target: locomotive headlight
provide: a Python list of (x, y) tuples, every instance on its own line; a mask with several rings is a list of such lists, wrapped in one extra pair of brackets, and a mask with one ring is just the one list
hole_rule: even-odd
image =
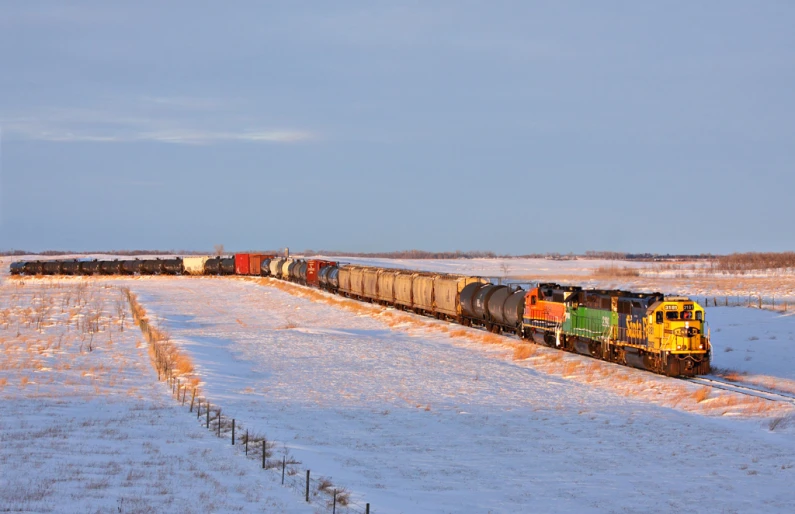
[(704, 348), (704, 344), (702, 344), (704, 343), (700, 344), (699, 348), (703, 350)]

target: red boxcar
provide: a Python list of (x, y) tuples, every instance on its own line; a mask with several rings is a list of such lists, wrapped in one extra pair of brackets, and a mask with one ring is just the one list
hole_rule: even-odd
[(263, 260), (270, 259), (274, 258), (275, 256), (271, 254), (250, 254), (250, 263), (249, 274), (254, 275), (261, 275), (261, 265)]
[(239, 275), (248, 275), (250, 270), (250, 254), (246, 253), (239, 253), (235, 255), (235, 273)]
[(318, 275), (320, 270), (324, 267), (335, 264), (335, 262), (331, 261), (321, 260), (317, 259), (307, 260), (306, 281), (308, 285), (314, 285), (318, 284)]

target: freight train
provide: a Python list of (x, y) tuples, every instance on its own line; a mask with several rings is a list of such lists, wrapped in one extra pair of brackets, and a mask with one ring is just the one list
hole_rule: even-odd
[(190, 257), (169, 259), (31, 261), (11, 263), (10, 272), (16, 275), (134, 275), (249, 275), (270, 277), (294, 282), (358, 300), (375, 303), (501, 333), (514, 334), (524, 340), (616, 363), (671, 376), (692, 376), (709, 373), (711, 352), (710, 335), (703, 307), (689, 298), (658, 293), (635, 293), (621, 290), (589, 289), (552, 283), (540, 283), (526, 289), (513, 285), (494, 284), (482, 277), (343, 264), (322, 259), (296, 259), (266, 254), (246, 254), (221, 257)]

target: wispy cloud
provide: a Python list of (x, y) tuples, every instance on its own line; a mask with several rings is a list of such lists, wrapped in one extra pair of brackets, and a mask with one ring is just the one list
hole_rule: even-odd
[(155, 141), (167, 143), (186, 144), (209, 144), (214, 142), (233, 141), (290, 143), (304, 141), (312, 139), (312, 134), (308, 132), (283, 130), (228, 132), (200, 131), (196, 130), (172, 130), (166, 131), (140, 134), (136, 135), (138, 141)]
[(21, 127), (12, 124), (7, 126), (5, 132), (11, 140), (16, 136), (21, 139), (55, 142), (95, 142), (118, 143), (145, 142), (157, 142), (175, 144), (200, 145), (206, 145), (223, 142), (251, 142), (294, 143), (310, 140), (314, 138), (313, 134), (305, 131), (284, 130), (248, 131), (235, 132), (231, 131), (224, 132), (187, 129), (177, 129), (165, 131), (149, 132), (137, 132), (122, 134), (99, 134), (88, 132), (79, 132), (67, 130), (59, 131), (43, 127), (39, 128), (29, 126)]
[(142, 97), (136, 103), (136, 109), (105, 109), (59, 108), (42, 109), (19, 116), (1, 116), (0, 120), (5, 136), (9, 139), (20, 139), (55, 142), (123, 143), (146, 142), (191, 145), (206, 145), (229, 142), (274, 143), (296, 143), (315, 139), (316, 135), (310, 131), (280, 127), (267, 127), (248, 121), (240, 121), (241, 116), (221, 101), (210, 99), (182, 97)]

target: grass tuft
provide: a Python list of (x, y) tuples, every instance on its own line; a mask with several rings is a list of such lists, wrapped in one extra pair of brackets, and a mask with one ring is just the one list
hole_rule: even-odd
[(713, 388), (707, 386), (700, 388), (694, 392), (691, 396), (698, 404), (706, 400), (709, 396)]

